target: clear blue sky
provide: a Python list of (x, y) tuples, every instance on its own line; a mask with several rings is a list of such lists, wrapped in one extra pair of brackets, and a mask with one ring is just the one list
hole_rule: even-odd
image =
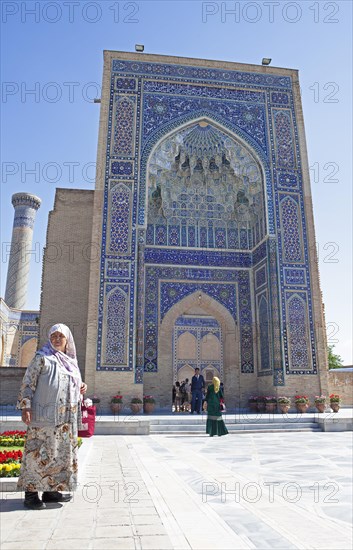
[(2, 38), (2, 127), (1, 237), (2, 243), (1, 274), (1, 296), (4, 296), (7, 268), (6, 245), (11, 239), (13, 215), (11, 194), (24, 190), (37, 194), (42, 200), (35, 227), (30, 289), (27, 308), (39, 309), (41, 269), (41, 251), (45, 243), (48, 214), (53, 207), (55, 187), (93, 189), (98, 132), (99, 106), (90, 101), (100, 93), (104, 49), (134, 52), (135, 42), (144, 44), (146, 53), (224, 60), (260, 64), (263, 57), (272, 57), (272, 66), (299, 69), (308, 148), (320, 273), (329, 339), (346, 364), (352, 364), (352, 108), (351, 96), (352, 38), (352, 5), (351, 1), (325, 2), (304, 1), (254, 2), (145, 1), (59, 2), (17, 2), (4, 0), (1, 4)]

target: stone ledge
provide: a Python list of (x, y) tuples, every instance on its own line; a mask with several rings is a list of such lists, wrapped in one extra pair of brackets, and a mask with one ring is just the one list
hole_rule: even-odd
[(323, 417), (316, 420), (317, 423), (320, 427), (322, 431), (327, 432), (336, 432), (353, 431), (353, 418), (344, 418), (334, 417), (336, 418), (328, 417)]
[(150, 420), (144, 420), (136, 419), (129, 417), (124, 418), (120, 416), (117, 420), (113, 417), (108, 417), (104, 419), (100, 419), (96, 421), (95, 428), (95, 435), (149, 435), (150, 431)]

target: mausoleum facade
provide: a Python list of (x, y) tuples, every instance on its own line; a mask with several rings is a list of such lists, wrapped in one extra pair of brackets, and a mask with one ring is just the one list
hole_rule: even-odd
[[(105, 51), (95, 192), (59, 190), (48, 228), (47, 248), (60, 232), (75, 235), (77, 265), (64, 256), (54, 265), (44, 264), (41, 312), (41, 327), (61, 308), (61, 321), (69, 324), (79, 317), (78, 339), (86, 382), (107, 406), (110, 396), (120, 392), (127, 397), (153, 394), (160, 408), (170, 409), (173, 382), (190, 377), (197, 366), (209, 381), (215, 373), (223, 381), (229, 407), (245, 405), (250, 394), (328, 393), (325, 327), (316, 253), (310, 184), (298, 74), (296, 70), (205, 60)], [(58, 269), (65, 292), (59, 305), (50, 294), (50, 282)], [(85, 263), (82, 254), (89, 241), (92, 254)], [(75, 208), (70, 207), (70, 196), (75, 198)]]

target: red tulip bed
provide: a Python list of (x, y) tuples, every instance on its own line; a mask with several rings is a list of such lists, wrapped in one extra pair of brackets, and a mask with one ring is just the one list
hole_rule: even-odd
[[(26, 431), (17, 431), (7, 431), (0, 434), (0, 478), (18, 477), (20, 472), (21, 462), (23, 454), (20, 448), (25, 445), (26, 437)], [(82, 445), (82, 438), (78, 437), (78, 446)]]

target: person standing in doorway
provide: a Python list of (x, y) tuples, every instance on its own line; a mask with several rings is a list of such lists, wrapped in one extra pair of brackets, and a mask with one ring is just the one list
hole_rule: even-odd
[(178, 380), (175, 384), (175, 393), (174, 408), (174, 412), (180, 412), (181, 408), (181, 404), (182, 396), (180, 387), (180, 383)]
[(201, 411), (203, 393), (203, 389), (205, 388), (205, 384), (204, 377), (200, 373), (200, 369), (195, 367), (195, 373), (192, 379), (191, 384), (191, 388), (192, 398), (190, 415), (191, 414), (196, 411), (199, 415)]
[(191, 408), (191, 385), (188, 378), (186, 378), (185, 381), (185, 394), (184, 405), (184, 409), (186, 412), (190, 412)]

